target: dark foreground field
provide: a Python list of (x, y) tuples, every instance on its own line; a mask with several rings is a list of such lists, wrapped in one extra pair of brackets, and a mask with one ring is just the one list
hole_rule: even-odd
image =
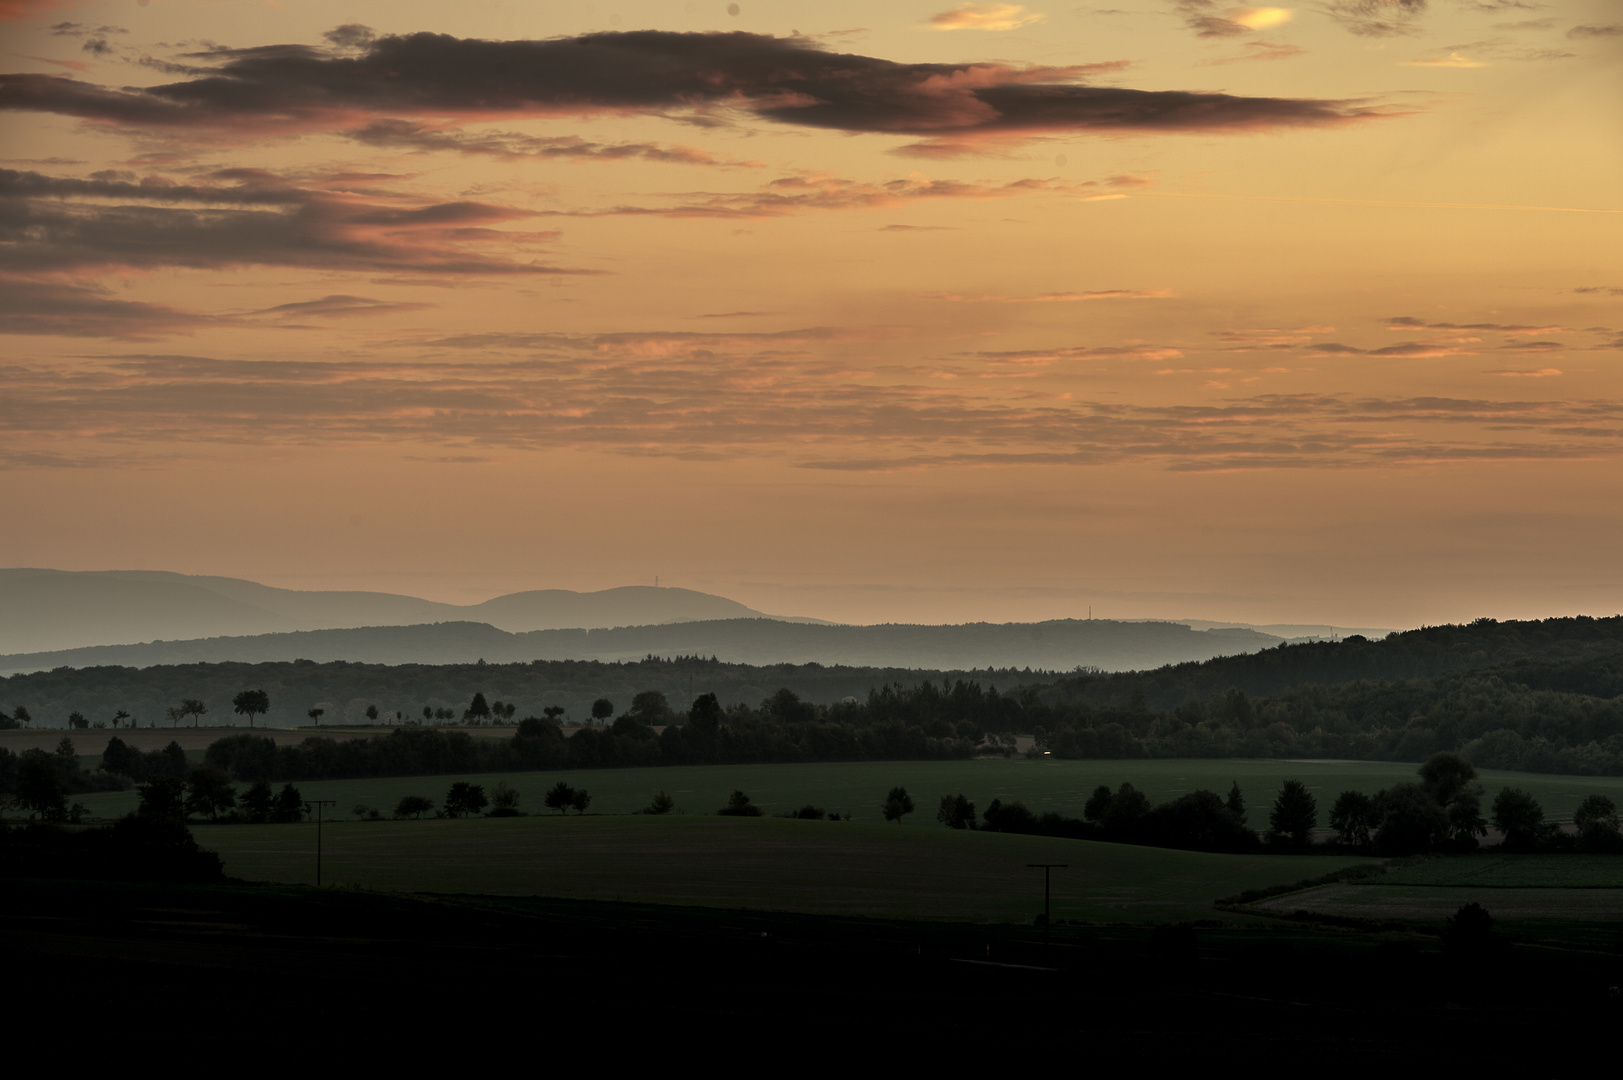
[(2, 883), (5, 934), (0, 940), (11, 1042), (72, 1048), (76, 1062), (129, 1062), (163, 1049), (189, 1068), (249, 1061), (300, 1070), (489, 1070), (515, 1058), (574, 1070), (696, 1066), (751, 1076), (800, 1075), (813, 1062), (835, 1062), (845, 1071), (948, 1066), (981, 1074), (983, 1061), (1109, 1065), (1134, 1072), (1150, 1062), (1233, 1063), (1263, 1054), (1328, 1073), (1440, 1057), (1455, 1063), (1535, 1054), (1551, 1067), (1615, 1032), (1619, 1019), (1617, 952), (1516, 946), (1488, 957), (1447, 954), (1434, 935), (1408, 928), (1361, 934), (1239, 917), (1193, 927), (1056, 926), (1048, 949), (1033, 926), (849, 918), (560, 899), (398, 895), (293, 886), (111, 884), (13, 880)]
[[(398, 891), (641, 901), (725, 908), (975, 922), (1029, 922), (1042, 908), (1042, 874), (1028, 863), (1068, 863), (1053, 875), (1053, 918), (1094, 921), (1173, 922), (1208, 917), (1217, 898), (1321, 875), (1369, 860), (1345, 857), (1213, 854), (1105, 843), (945, 829), (906, 829), (893, 825), (735, 817), (549, 817), (328, 823), (322, 828), (324, 882)], [(221, 855), (227, 874), (251, 880), (306, 884), (315, 882), (315, 824), (195, 828), (199, 843)]]

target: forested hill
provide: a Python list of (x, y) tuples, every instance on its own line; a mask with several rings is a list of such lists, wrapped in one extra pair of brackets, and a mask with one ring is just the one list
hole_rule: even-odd
[(1494, 668), (1511, 681), (1537, 689), (1560, 690), (1605, 698), (1619, 694), (1618, 656), (1623, 650), (1623, 616), (1596, 618), (1582, 616), (1534, 621), (1478, 620), (1470, 624), (1427, 627), (1372, 640), (1356, 636), (1333, 642), (1292, 643), (1259, 652), (1167, 666), (1156, 670), (1072, 676), (1058, 680), (1047, 697), (1057, 702), (1125, 707), (1137, 700), (1150, 710), (1169, 710), (1191, 698), (1206, 699), (1235, 687), (1255, 699), (1310, 684), (1330, 686), (1354, 682), (1432, 679), (1451, 673)]
[(874, 667), (825, 667), (814, 663), (752, 666), (691, 657), (618, 663), (587, 661), (388, 665), (333, 662), (206, 663), (139, 668), (111, 666), (57, 670), (0, 678), (0, 708), (25, 707), (34, 727), (64, 727), (70, 714), (81, 713), (92, 723), (104, 723), (122, 709), (142, 727), (169, 726), (165, 711), (187, 697), (202, 700), (208, 709), (202, 720), (205, 725), (248, 724), (232, 712), (232, 698), (247, 688), (266, 691), (270, 712), (256, 720), (260, 726), (293, 727), (309, 724), (308, 709), (324, 709), (322, 724), (367, 723), (366, 709), (376, 707), (383, 722), (420, 719), (423, 707), (461, 714), (474, 694), (516, 706), (516, 717), (539, 716), (548, 705), (564, 707), (568, 719), (587, 719), (595, 699), (607, 698), (624, 711), (638, 692), (657, 690), (682, 712), (700, 695), (714, 692), (724, 704), (756, 705), (785, 687), (816, 706), (828, 706), (852, 696), (864, 701), (875, 687), (967, 680), (1005, 691), (1052, 681), (1054, 673), (1010, 670), (937, 671)]
[(483, 623), (461, 622), (306, 631), (86, 648), (0, 657), (0, 673), (47, 670), (59, 667), (182, 665), (207, 663), (309, 660), (380, 664), (439, 664), (582, 660), (621, 662), (656, 656), (715, 656), (727, 663), (763, 666), (806, 663), (935, 671), (997, 668), (1126, 671), (1266, 649), (1282, 639), (1244, 628), (1193, 629), (1183, 623), (1098, 620), (1054, 620), (1036, 623), (932, 625), (888, 624), (870, 626), (820, 625), (752, 618), (703, 620), (597, 629), (558, 629), (511, 633)]

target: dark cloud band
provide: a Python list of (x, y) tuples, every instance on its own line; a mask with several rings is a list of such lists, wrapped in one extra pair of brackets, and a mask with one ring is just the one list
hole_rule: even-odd
[(377, 117), (496, 117), (638, 113), (705, 117), (731, 110), (794, 126), (923, 137), (928, 148), (987, 138), (1028, 136), (1051, 132), (1228, 132), (1340, 124), (1383, 114), (1380, 109), (1345, 101), (1255, 97), (1185, 91), (1152, 91), (1085, 85), (1080, 81), (1097, 68), (905, 63), (823, 50), (804, 39), (741, 33), (681, 33), (642, 31), (536, 41), (483, 41), (425, 33), (372, 39), (355, 51), (290, 45), (193, 53), (192, 78), (153, 87), (115, 89), (49, 75), (0, 75), (0, 107), (44, 111), (140, 128), (228, 126), (297, 130), (356, 124)]

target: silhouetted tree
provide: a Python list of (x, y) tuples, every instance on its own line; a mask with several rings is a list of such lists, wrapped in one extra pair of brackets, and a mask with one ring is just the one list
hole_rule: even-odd
[(192, 718), (194, 727), (198, 726), (200, 716), (206, 714), (208, 710), (205, 702), (200, 699), (183, 699), (179, 707), (179, 712), (182, 717), (188, 716)]
[(1448, 815), (1425, 790), (1420, 784), (1402, 783), (1378, 793), (1374, 799), (1378, 823), (1372, 840), (1380, 855), (1403, 856), (1431, 850), (1440, 844), (1448, 834)]
[(492, 790), (490, 798), (491, 810), (491, 816), (515, 816), (519, 814), (520, 793), (504, 781), (497, 783)]
[(239, 798), (238, 802), (249, 822), (253, 824), (262, 824), (269, 821), (275, 800), (275, 795), (269, 782), (264, 779), (258, 779)]
[(1094, 791), (1084, 805), (1084, 816), (1087, 821), (1101, 822), (1108, 811), (1112, 798), (1111, 789), (1105, 785), (1100, 785)]
[(409, 816), (420, 819), (421, 815), (433, 809), (433, 801), (425, 797), (416, 795), (408, 795), (401, 798), (394, 809), (394, 817), (401, 818)]
[(1583, 800), (1574, 813), (1574, 823), (1578, 831), (1578, 846), (1580, 850), (1592, 853), (1612, 853), (1623, 849), (1623, 838), (1619, 834), (1619, 816), (1614, 802), (1606, 796), (1593, 794)]
[(574, 793), (571, 804), (578, 814), (584, 814), (589, 806), (592, 798), (586, 789), (577, 789)]
[(207, 814), (211, 820), (217, 820), (220, 812), (234, 807), (236, 803), (236, 793), (229, 781), (229, 776), (222, 770), (210, 767), (192, 770), (187, 786), (187, 792), (184, 807), (187, 814), (196, 813)]
[(301, 822), (307, 809), (300, 792), (292, 783), (286, 783), (278, 794), (272, 811), (271, 822), (280, 824)]
[(1276, 841), (1287, 839), (1298, 846), (1307, 844), (1317, 823), (1316, 801), (1300, 780), (1285, 780), (1270, 815), (1270, 839)]
[(560, 780), (547, 793), (543, 801), (547, 808), (563, 812), (567, 816), (568, 808), (573, 805), (575, 790), (565, 782)]
[(1341, 843), (1362, 847), (1368, 845), (1377, 822), (1375, 803), (1370, 797), (1356, 791), (1345, 791), (1337, 799), (1330, 812), (1328, 825), (1337, 832)]
[(139, 790), (138, 814), (149, 817), (181, 819), (184, 815), (185, 782), (178, 777), (160, 776), (152, 779)]
[(114, 728), (117, 729), (122, 721), (130, 719), (130, 714), (122, 708), (116, 711), (112, 721)]
[(1241, 790), (1236, 779), (1232, 784), (1225, 806), (1239, 824), (1244, 825), (1247, 820), (1245, 804)]
[(375, 704), (369, 704), (365, 712), (367, 719), (372, 722), (376, 722), (379, 716), (379, 710)]
[(315, 726), (319, 727), (319, 721), (325, 712), (324, 708), (314, 707), (308, 710), (307, 715), (312, 721)]
[(606, 721), (614, 712), (614, 706), (611, 700), (604, 698), (599, 698), (592, 703), (591, 712), (592, 718), (600, 723)]
[(937, 820), (947, 827), (957, 829), (974, 829), (976, 825), (976, 813), (974, 804), (961, 794), (955, 795), (942, 795), (938, 811)]
[(46, 821), (64, 821), (68, 815), (67, 784), (59, 763), (43, 750), (35, 748), (24, 751), (19, 757), (15, 801), (20, 808), (29, 811), (31, 817), (37, 816)]
[(727, 805), (717, 811), (718, 815), (757, 817), (762, 816), (763, 812), (760, 807), (752, 803), (747, 795), (740, 790), (735, 790), (729, 798)]
[(454, 818), (470, 814), (479, 814), (489, 803), (482, 786), (463, 781), (458, 781), (453, 783), (443, 801), (444, 814)]
[(655, 815), (663, 815), (671, 813), (675, 807), (674, 799), (662, 789), (653, 799), (648, 807), (644, 809), (641, 813)]
[(464, 722), (482, 723), (490, 718), (491, 710), (482, 692), (476, 692), (472, 699), (468, 708), (464, 710), (462, 718)]
[(248, 716), (251, 729), (254, 725), (254, 715), (267, 713), (270, 704), (268, 694), (262, 690), (244, 690), (236, 695), (233, 699), (234, 712)]
[(656, 690), (646, 690), (635, 695), (627, 714), (640, 722), (650, 725), (663, 725), (675, 717), (664, 694)]
[(914, 811), (914, 802), (904, 787), (899, 786), (890, 790), (881, 808), (886, 821), (894, 821), (899, 824), (904, 816)]
[(1504, 847), (1514, 851), (1526, 852), (1535, 850), (1546, 831), (1543, 809), (1530, 794), (1519, 789), (1505, 787), (1495, 799), (1492, 808), (1493, 825), (1504, 834)]
[(76, 711), (70, 714), (67, 720), (68, 728), (78, 730), (88, 729), (89, 725), (89, 720), (81, 713)]

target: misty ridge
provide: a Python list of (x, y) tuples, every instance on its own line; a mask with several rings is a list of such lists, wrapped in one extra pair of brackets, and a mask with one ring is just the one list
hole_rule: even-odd
[(385, 593), (286, 591), (236, 579), (153, 572), (0, 571), (0, 673), (60, 667), (309, 660), (388, 664), (520, 662), (538, 659), (623, 662), (654, 655), (701, 655), (741, 664), (807, 663), (940, 670), (1008, 669), (1128, 671), (1260, 651), (1290, 639), (1338, 634), (1335, 627), (1250, 627), (1228, 624), (1100, 620), (1052, 620), (1038, 623), (850, 626), (806, 618), (768, 615), (731, 600), (687, 589), (632, 586), (587, 593), (553, 590), (515, 593), (465, 607)]

